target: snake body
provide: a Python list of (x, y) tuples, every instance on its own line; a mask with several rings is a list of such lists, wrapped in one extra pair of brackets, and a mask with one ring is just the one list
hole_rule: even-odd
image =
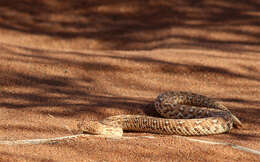
[(242, 125), (238, 118), (231, 113), (224, 105), (219, 102), (215, 100), (202, 95), (197, 94), (189, 92), (166, 92), (159, 95), (155, 100), (154, 104), (157, 111), (163, 118), (154, 117), (142, 115), (121, 115), (111, 116), (101, 121), (83, 121), (78, 124), (79, 129), (84, 132), (92, 134), (104, 135), (109, 136), (123, 136), (123, 130), (131, 131), (144, 132), (156, 133), (161, 134), (170, 134), (190, 136), (191, 135), (204, 135), (217, 134), (227, 132), (233, 128), (233, 126), (238, 127), (242, 126)]

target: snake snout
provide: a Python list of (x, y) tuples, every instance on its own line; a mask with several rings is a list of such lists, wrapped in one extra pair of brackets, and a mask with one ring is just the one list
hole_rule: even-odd
[(114, 127), (109, 125), (103, 124), (97, 121), (83, 121), (79, 123), (78, 122), (78, 126), (79, 130), (83, 132), (84, 133), (97, 135), (101, 135), (115, 137), (121, 137), (123, 134), (123, 129), (119, 127)]

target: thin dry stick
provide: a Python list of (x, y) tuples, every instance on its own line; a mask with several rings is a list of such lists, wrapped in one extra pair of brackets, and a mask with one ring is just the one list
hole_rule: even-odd
[[(101, 138), (120, 139), (131, 139), (144, 138), (148, 138), (152, 139), (156, 137), (152, 136), (146, 136), (130, 137), (124, 136), (117, 138), (109, 137), (102, 135), (96, 135), (82, 134), (79, 134), (75, 135), (67, 136), (50, 138), (42, 139), (36, 139), (24, 140), (6, 141), (0, 141), (0, 144), (7, 145), (13, 145), (36, 144), (50, 144), (57, 143), (60, 141), (74, 138), (81, 137), (96, 137)], [(255, 154), (260, 155), (260, 151), (249, 148), (242, 146), (230, 143), (220, 142), (209, 141), (196, 139), (186, 137), (182, 136), (173, 136), (179, 138), (183, 138), (190, 141), (194, 142), (198, 142), (203, 143), (214, 145), (221, 145), (230, 146), (235, 149)]]

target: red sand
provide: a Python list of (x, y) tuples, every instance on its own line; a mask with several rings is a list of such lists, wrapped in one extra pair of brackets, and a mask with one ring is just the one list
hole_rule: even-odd
[[(167, 136), (144, 133), (125, 133), (124, 136), (134, 137), (127, 139), (109, 139), (91, 136), (81, 137), (71, 140), (67, 140), (54, 144), (0, 146), (0, 160), (5, 161), (25, 160), (30, 161), (164, 161), (259, 161), (260, 143), (260, 37), (260, 3), (256, 0), (227, 2), (223, 0), (217, 1), (197, 1), (193, 3), (189, 1), (169, 1), (165, 2), (157, 1), (137, 1), (125, 2), (117, 0), (97, 1), (74, 1), (70, 0), (58, 1), (41, 1), (21, 0), (10, 2), (6, 1), (0, 2), (0, 115), (0, 140), (11, 140), (60, 137), (79, 133), (75, 125), (82, 119), (102, 119), (108, 116), (120, 114), (136, 114), (157, 115), (150, 104), (155, 97), (162, 92), (170, 90), (191, 91), (221, 100), (244, 124), (242, 129), (233, 129), (230, 133), (203, 137), (189, 137), (189, 139), (198, 139), (206, 141), (224, 142), (252, 149), (247, 151), (235, 146), (215, 145), (193, 141), (175, 136)], [(142, 137), (151, 136), (155, 138)]]

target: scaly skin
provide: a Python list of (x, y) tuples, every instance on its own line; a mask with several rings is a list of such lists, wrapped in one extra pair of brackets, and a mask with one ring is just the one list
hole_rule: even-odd
[(165, 92), (157, 97), (155, 101), (155, 107), (158, 112), (165, 118), (161, 118), (151, 117), (143, 115), (122, 115), (112, 116), (107, 118), (100, 122), (96, 121), (84, 121), (78, 124), (79, 129), (84, 132), (92, 134), (96, 134), (110, 136), (122, 136), (123, 130), (156, 133), (163, 134), (190, 135), (204, 135), (217, 134), (227, 132), (234, 126), (239, 127), (243, 125), (241, 123), (225, 106), (218, 102), (205, 96), (188, 92)]

